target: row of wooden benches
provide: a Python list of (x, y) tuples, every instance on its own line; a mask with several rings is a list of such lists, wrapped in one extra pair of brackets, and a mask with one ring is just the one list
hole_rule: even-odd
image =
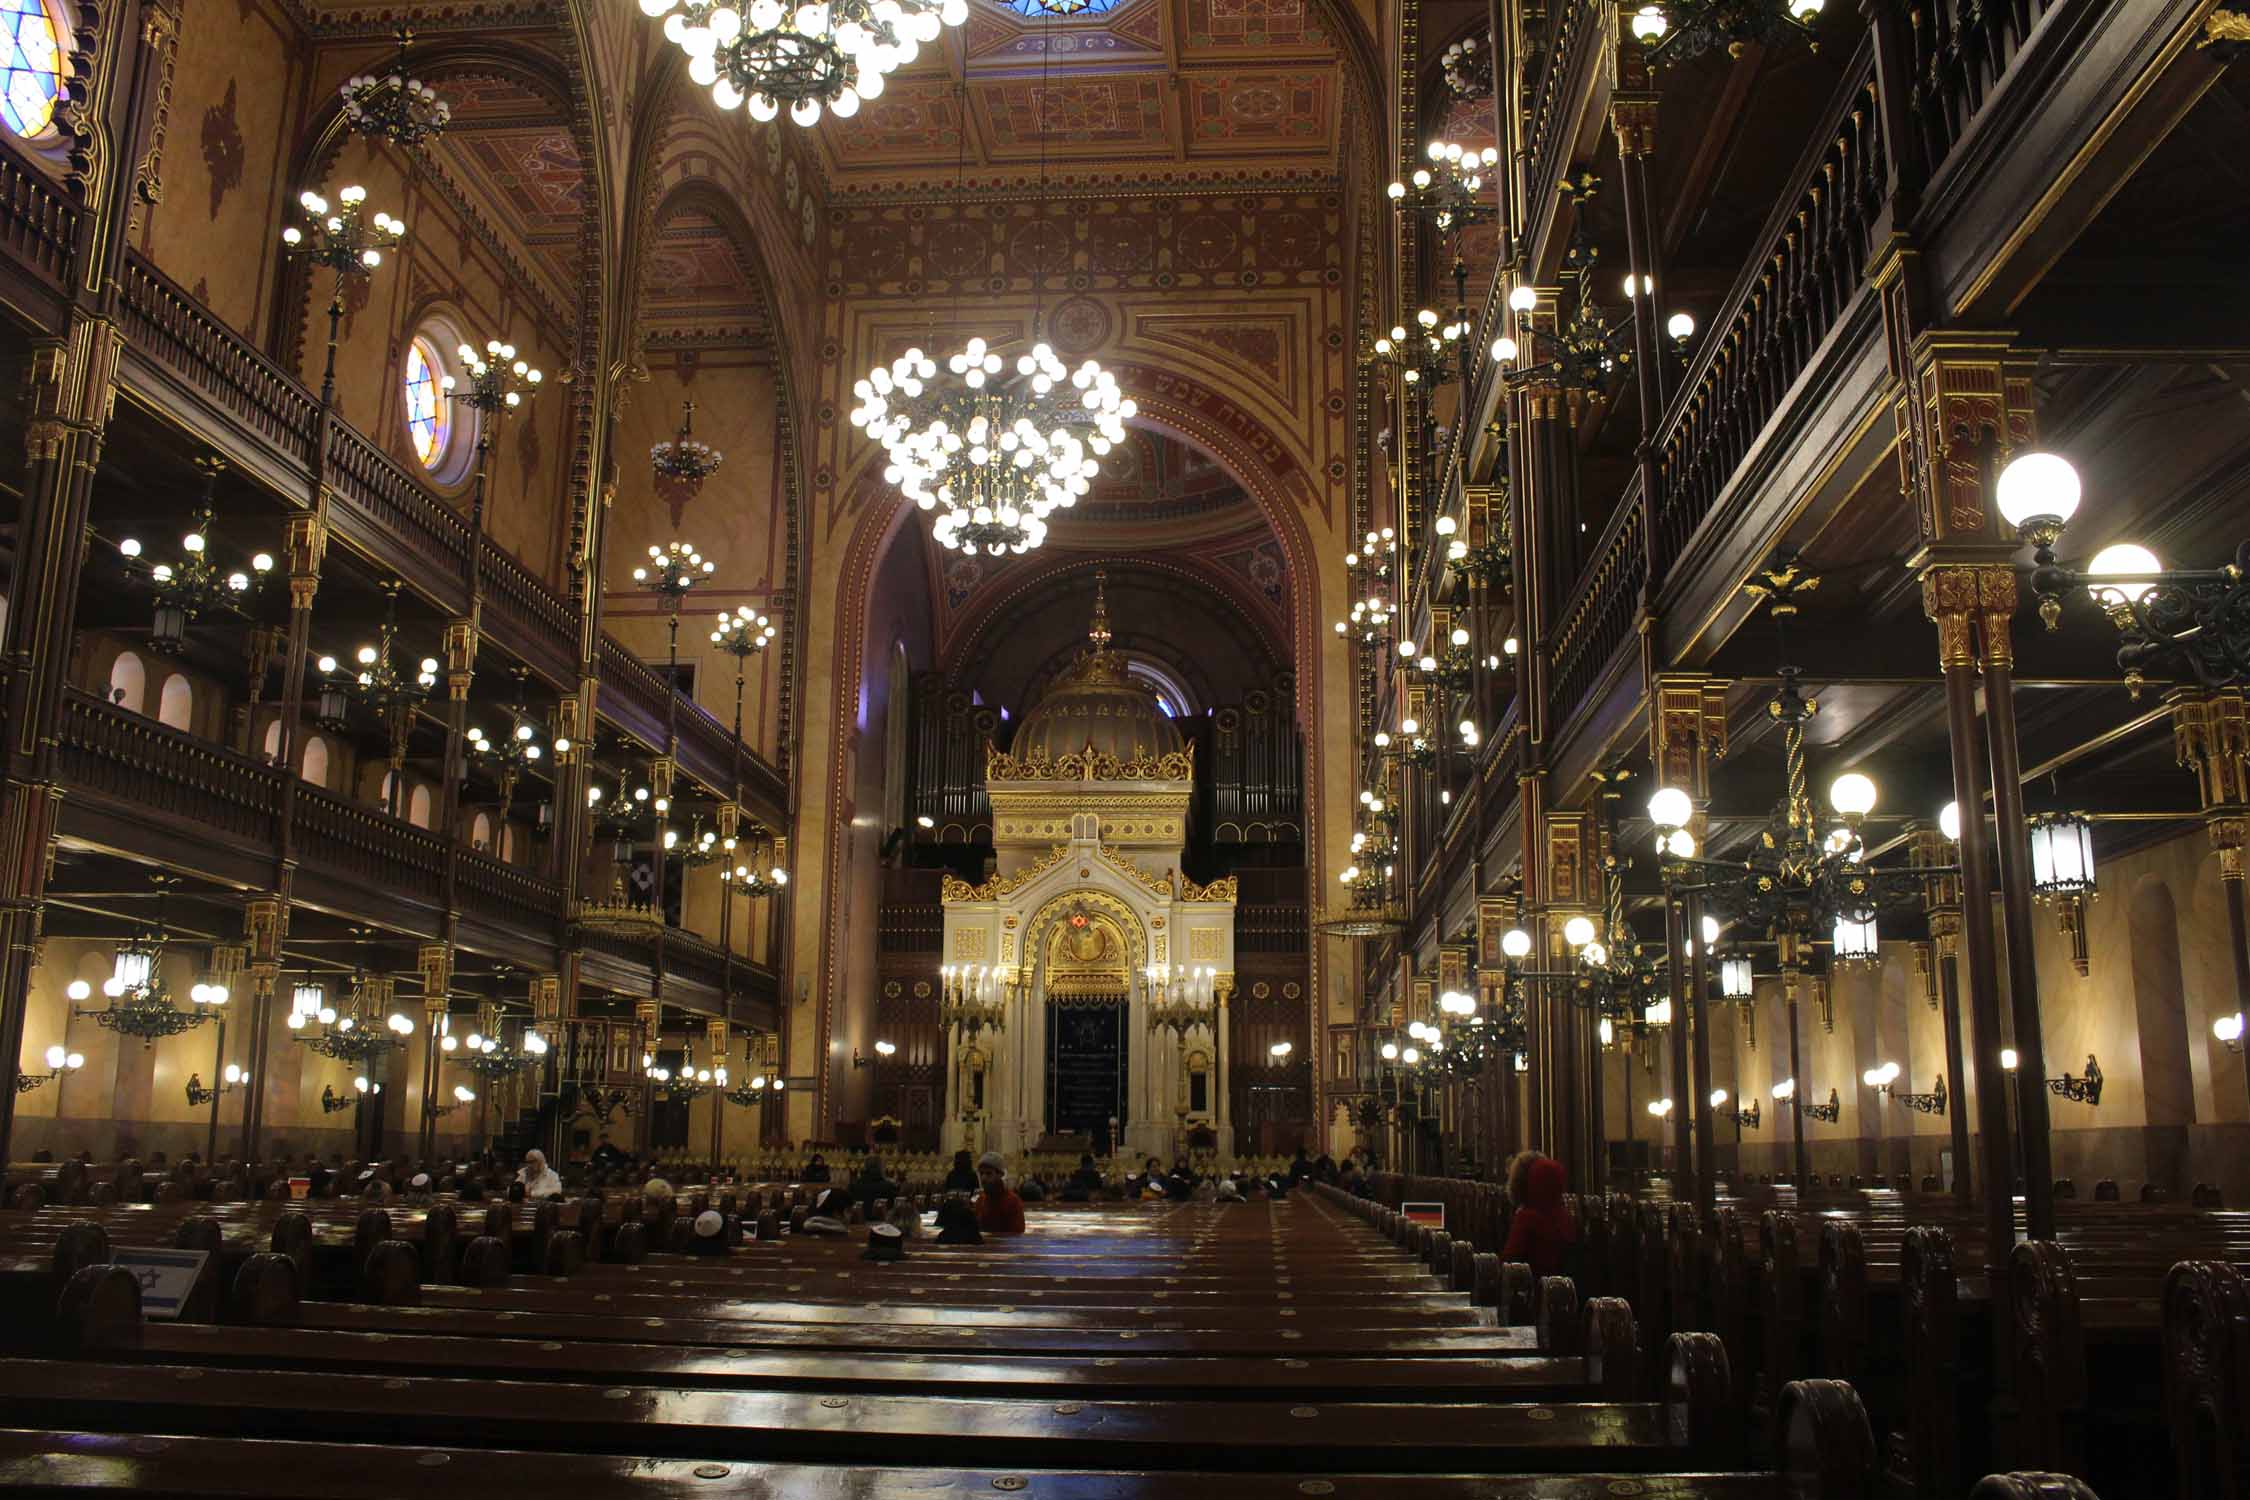
[[(394, 1493), (473, 1474), (543, 1475), (580, 1493), (669, 1493), (685, 1473), (793, 1494), (981, 1493), (1015, 1489), (1058, 1495), (1239, 1494), (1861, 1496), (1872, 1444), (1849, 1388), (1812, 1380), (1783, 1393), (1791, 1440), (1778, 1474), (1747, 1471), (1724, 1348), (1711, 1334), (1688, 1334), (1662, 1350), (1663, 1381), (1644, 1380), (1629, 1309), (1599, 1298), (1550, 1327), (1546, 1352), (1531, 1329), (1499, 1328), (1466, 1291), (1426, 1271), (1327, 1202), (1302, 1194), (1282, 1204), (1038, 1210), (1028, 1237), (965, 1248), (914, 1244), (903, 1263), (863, 1262), (858, 1244), (784, 1234), (708, 1258), (648, 1249), (639, 1261), (587, 1259), (567, 1281), (522, 1266), (474, 1286), (418, 1280), (410, 1295), (363, 1274), (350, 1291), (402, 1294), (391, 1302), (313, 1297), (287, 1242), (343, 1229), (294, 1210), (235, 1204), (222, 1244), (259, 1225), (285, 1244), (243, 1255), (216, 1323), (144, 1321), (131, 1273), (97, 1260), (69, 1267), (56, 1328), (67, 1359), (0, 1358), (0, 1389), (21, 1428), (0, 1482), (270, 1494), (269, 1463), (288, 1462), (322, 1494)], [(43, 1232), (57, 1253), (108, 1226), (49, 1226), (44, 1215), (0, 1215), (0, 1254), (22, 1259)], [(349, 1254), (418, 1264), (432, 1232), (425, 1213), (418, 1240), (352, 1238)], [(103, 1217), (149, 1234), (214, 1215), (116, 1208)]]

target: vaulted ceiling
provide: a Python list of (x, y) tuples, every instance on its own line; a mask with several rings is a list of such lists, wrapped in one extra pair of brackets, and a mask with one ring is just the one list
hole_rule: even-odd
[(832, 184), (841, 193), (878, 193), (947, 187), (964, 176), (972, 186), (994, 186), (1046, 175), (1059, 185), (1137, 176), (1330, 175), (1335, 169), (1342, 110), (1338, 49), (1305, 0), (1132, 0), (1067, 18), (1025, 16), (1005, 0), (972, 0), (971, 14), (848, 120), (827, 119), (818, 127)]

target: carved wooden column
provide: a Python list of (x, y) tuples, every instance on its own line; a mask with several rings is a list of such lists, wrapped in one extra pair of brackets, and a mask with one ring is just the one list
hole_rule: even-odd
[(450, 943), (421, 944), (417, 952), (417, 966), (422, 984), (425, 1046), (417, 1153), (426, 1160), (433, 1154), (443, 1055), (440, 1033), (449, 1011), (453, 956)]
[[(726, 1069), (731, 1047), (731, 1036), (729, 1022), (723, 1017), (708, 1018), (706, 1025), (706, 1042), (715, 1079)], [(724, 1118), (727, 1105), (724, 1096), (730, 1083), (720, 1083), (709, 1095), (713, 1110), (710, 1137), (710, 1164), (714, 1174), (724, 1157)]]
[(266, 1100), (271, 1069), (271, 1027), (273, 1003), (278, 983), (283, 945), (287, 937), (289, 909), (286, 899), (276, 895), (249, 899), (244, 908), (244, 934), (251, 993), (234, 1019), (242, 1028), (252, 1078), (243, 1100), (240, 1157), (247, 1164), (256, 1162), (264, 1129)]
[[(653, 1151), (653, 1107), (655, 1100), (655, 1083), (649, 1072), (652, 1064), (644, 1062), (642, 1072), (637, 1153), (645, 1162)], [(635, 1014), (641, 1037), (643, 1059), (653, 1058), (661, 1041), (661, 1001), (654, 998), (636, 1000)]]
[(2250, 928), (2244, 909), (2246, 843), (2250, 843), (2250, 722), (2241, 690), (2178, 689), (2166, 696), (2174, 721), (2175, 749), (2179, 763), (2196, 773), (2208, 835), (2221, 864), (2222, 897), (2227, 908), (2238, 1008), (2250, 1016)]
[(1985, 724), (1992, 772), (1997, 850), (2004, 918), (2008, 978), (2019, 1066), (2015, 1074), (2027, 1235), (2034, 1239), (2052, 1239), (2055, 1232), (2047, 1078), (2038, 993), (2028, 830), (2024, 811), (2012, 684), (2012, 617), (2017, 605), (2017, 577), (2012, 567), (1991, 567), (1978, 570)]
[[(1656, 785), (1686, 792), (1694, 809), (1687, 827), (1701, 850), (1706, 832), (1711, 763), (1727, 751), (1726, 681), (1702, 674), (1668, 673), (1651, 677), (1648, 696), (1650, 755)], [(1667, 969), (1672, 976), (1675, 1031), (1692, 1025), (1692, 1098), (1675, 1110), (1683, 1121), (1692, 1113), (1696, 1146), (1695, 1202), (1705, 1216), (1715, 1208), (1716, 1160), (1711, 1082), (1708, 970), (1710, 956), (1701, 937), (1701, 898), (1690, 897), (1681, 916), (1685, 934), (1667, 953)], [(1678, 958), (1689, 940), (1696, 945), (1684, 995)], [(1667, 900), (1668, 914), (1679, 904)]]
[(1641, 42), (1630, 33), (1630, 17), (1639, 4), (1616, 0), (1603, 8), (1604, 38), (1611, 83), (1609, 123), (1616, 140), (1626, 229), (1628, 283), (1636, 292), (1631, 298), (1635, 376), (1640, 417), (1635, 461), (1640, 482), (1645, 568), (1641, 607), (1649, 610), (1662, 581), (1656, 565), (1657, 524), (1662, 502), (1662, 479), (1656, 456), (1656, 435), (1666, 402), (1662, 348), (1659, 342), (1658, 297), (1662, 284), (1654, 234), (1654, 211), (1648, 182), (1649, 160), (1655, 148), (1659, 110), (1656, 73)]
[[(1926, 880), (1924, 900), (1931, 940), (1926, 960), (1931, 966), (1932, 1004), (1941, 1011), (1947, 1070), (1954, 1092), (1948, 1117), (1954, 1164), (1953, 1198), (1964, 1211), (1974, 1206), (1968, 1119), (1963, 1084), (1965, 1077), (1959, 978), (1962, 926), (1961, 883), (1957, 873), (1935, 874)], [(1912, 863), (1921, 868), (1946, 869), (1954, 865), (1955, 853), (1940, 830), (1922, 826), (1909, 835)]]

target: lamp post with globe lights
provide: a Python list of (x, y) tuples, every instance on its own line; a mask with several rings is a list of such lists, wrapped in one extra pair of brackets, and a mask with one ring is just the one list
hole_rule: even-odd
[(281, 231), (285, 255), (334, 272), (332, 294), (327, 307), (328, 331), (320, 403), (324, 409), (333, 405), (340, 322), (346, 307), (346, 286), (369, 277), (382, 263), (383, 253), (403, 243), (405, 224), (381, 209), (364, 218), (367, 189), (352, 184), (340, 190), (333, 212), (327, 198), (309, 189), (299, 195), (299, 205), (308, 219), (308, 229), (290, 225)]
[(1646, 0), (1630, 15), (1629, 34), (1642, 44), (1651, 62), (1675, 63), (1691, 60), (1714, 47), (1723, 46), (1731, 57), (1740, 58), (1750, 45), (1767, 45), (1795, 35), (1804, 37), (1814, 51), (1818, 46), (1814, 25), (1824, 7), (1823, 0)]

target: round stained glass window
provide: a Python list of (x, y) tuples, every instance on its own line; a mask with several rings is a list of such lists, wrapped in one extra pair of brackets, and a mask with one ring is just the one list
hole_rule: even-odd
[(406, 356), (404, 391), (406, 423), (416, 456), (425, 468), (435, 469), (445, 457), (451, 430), (450, 406), (442, 387), (443, 367), (433, 346), (423, 337), (411, 339)]
[(1003, 7), (1023, 16), (1034, 19), (1069, 18), (1104, 14), (1119, 7), (1125, 0), (995, 0)]
[(49, 129), (59, 94), (62, 75), (61, 49), (56, 26), (41, 0), (0, 0), (0, 16), (5, 22), (5, 47), (0, 49), (0, 72), (4, 72), (4, 89), (0, 89), (0, 120), (17, 137), (36, 137)]

